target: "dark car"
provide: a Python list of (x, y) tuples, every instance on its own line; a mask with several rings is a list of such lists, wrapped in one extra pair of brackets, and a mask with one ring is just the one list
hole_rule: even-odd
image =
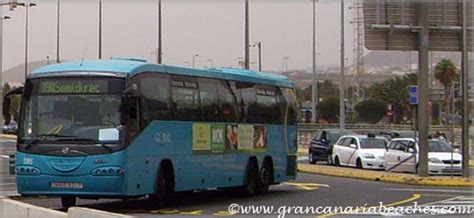
[(309, 148), (308, 155), (310, 164), (314, 164), (318, 161), (326, 161), (330, 164), (332, 164), (331, 154), (333, 146), (341, 136), (347, 135), (351, 135), (356, 134), (348, 130), (334, 129), (322, 129), (318, 130), (308, 146)]

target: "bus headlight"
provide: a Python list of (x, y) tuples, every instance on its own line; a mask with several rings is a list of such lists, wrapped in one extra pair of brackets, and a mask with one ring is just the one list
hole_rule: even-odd
[(119, 167), (102, 167), (91, 170), (91, 174), (94, 176), (119, 176), (123, 177), (125, 174), (125, 170)]

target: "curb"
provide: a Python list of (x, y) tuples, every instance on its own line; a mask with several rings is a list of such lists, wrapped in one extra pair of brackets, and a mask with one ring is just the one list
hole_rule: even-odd
[(17, 136), (16, 135), (6, 134), (0, 134), (0, 138), (12, 139), (16, 140), (17, 138)]
[(328, 166), (316, 165), (302, 164), (298, 164), (298, 170), (299, 172), (322, 175), (339, 177), (359, 179), (384, 182), (391, 183), (396, 183), (413, 185), (428, 186), (439, 186), (462, 187), (474, 187), (474, 181), (471, 179), (467, 179), (456, 177), (452, 179), (449, 177), (429, 177), (425, 178), (419, 177), (415, 175), (407, 175), (396, 173), (389, 173), (377, 171), (369, 171), (343, 167), (339, 168), (336, 168)]

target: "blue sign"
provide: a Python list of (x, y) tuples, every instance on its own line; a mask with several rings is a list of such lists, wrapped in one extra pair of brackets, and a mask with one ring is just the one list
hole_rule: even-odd
[(418, 105), (419, 101), (418, 94), (418, 86), (416, 85), (412, 85), (411, 87), (410, 85), (409, 94), (409, 101), (410, 105)]

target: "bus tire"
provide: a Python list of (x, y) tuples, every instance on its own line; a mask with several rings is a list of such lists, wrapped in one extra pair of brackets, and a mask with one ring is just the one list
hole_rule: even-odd
[(171, 196), (174, 191), (174, 179), (173, 170), (171, 165), (166, 163), (162, 163), (159, 168), (158, 170), (156, 184), (156, 193), (151, 196), (153, 201), (154, 200), (159, 201), (163, 201), (172, 197), (173, 196)]
[(272, 185), (273, 181), (273, 165), (271, 159), (265, 159), (262, 167), (259, 174), (259, 181), (257, 189), (258, 194), (264, 194), (268, 192), (271, 183)]
[(259, 181), (259, 176), (258, 167), (256, 161), (249, 160), (246, 171), (245, 179), (245, 183), (243, 187), (243, 192), (244, 196), (250, 196), (254, 195), (257, 191), (257, 189)]
[(63, 207), (64, 208), (68, 209), (66, 208), (72, 207), (76, 205), (76, 197), (72, 196), (62, 196), (61, 199), (61, 203)]

